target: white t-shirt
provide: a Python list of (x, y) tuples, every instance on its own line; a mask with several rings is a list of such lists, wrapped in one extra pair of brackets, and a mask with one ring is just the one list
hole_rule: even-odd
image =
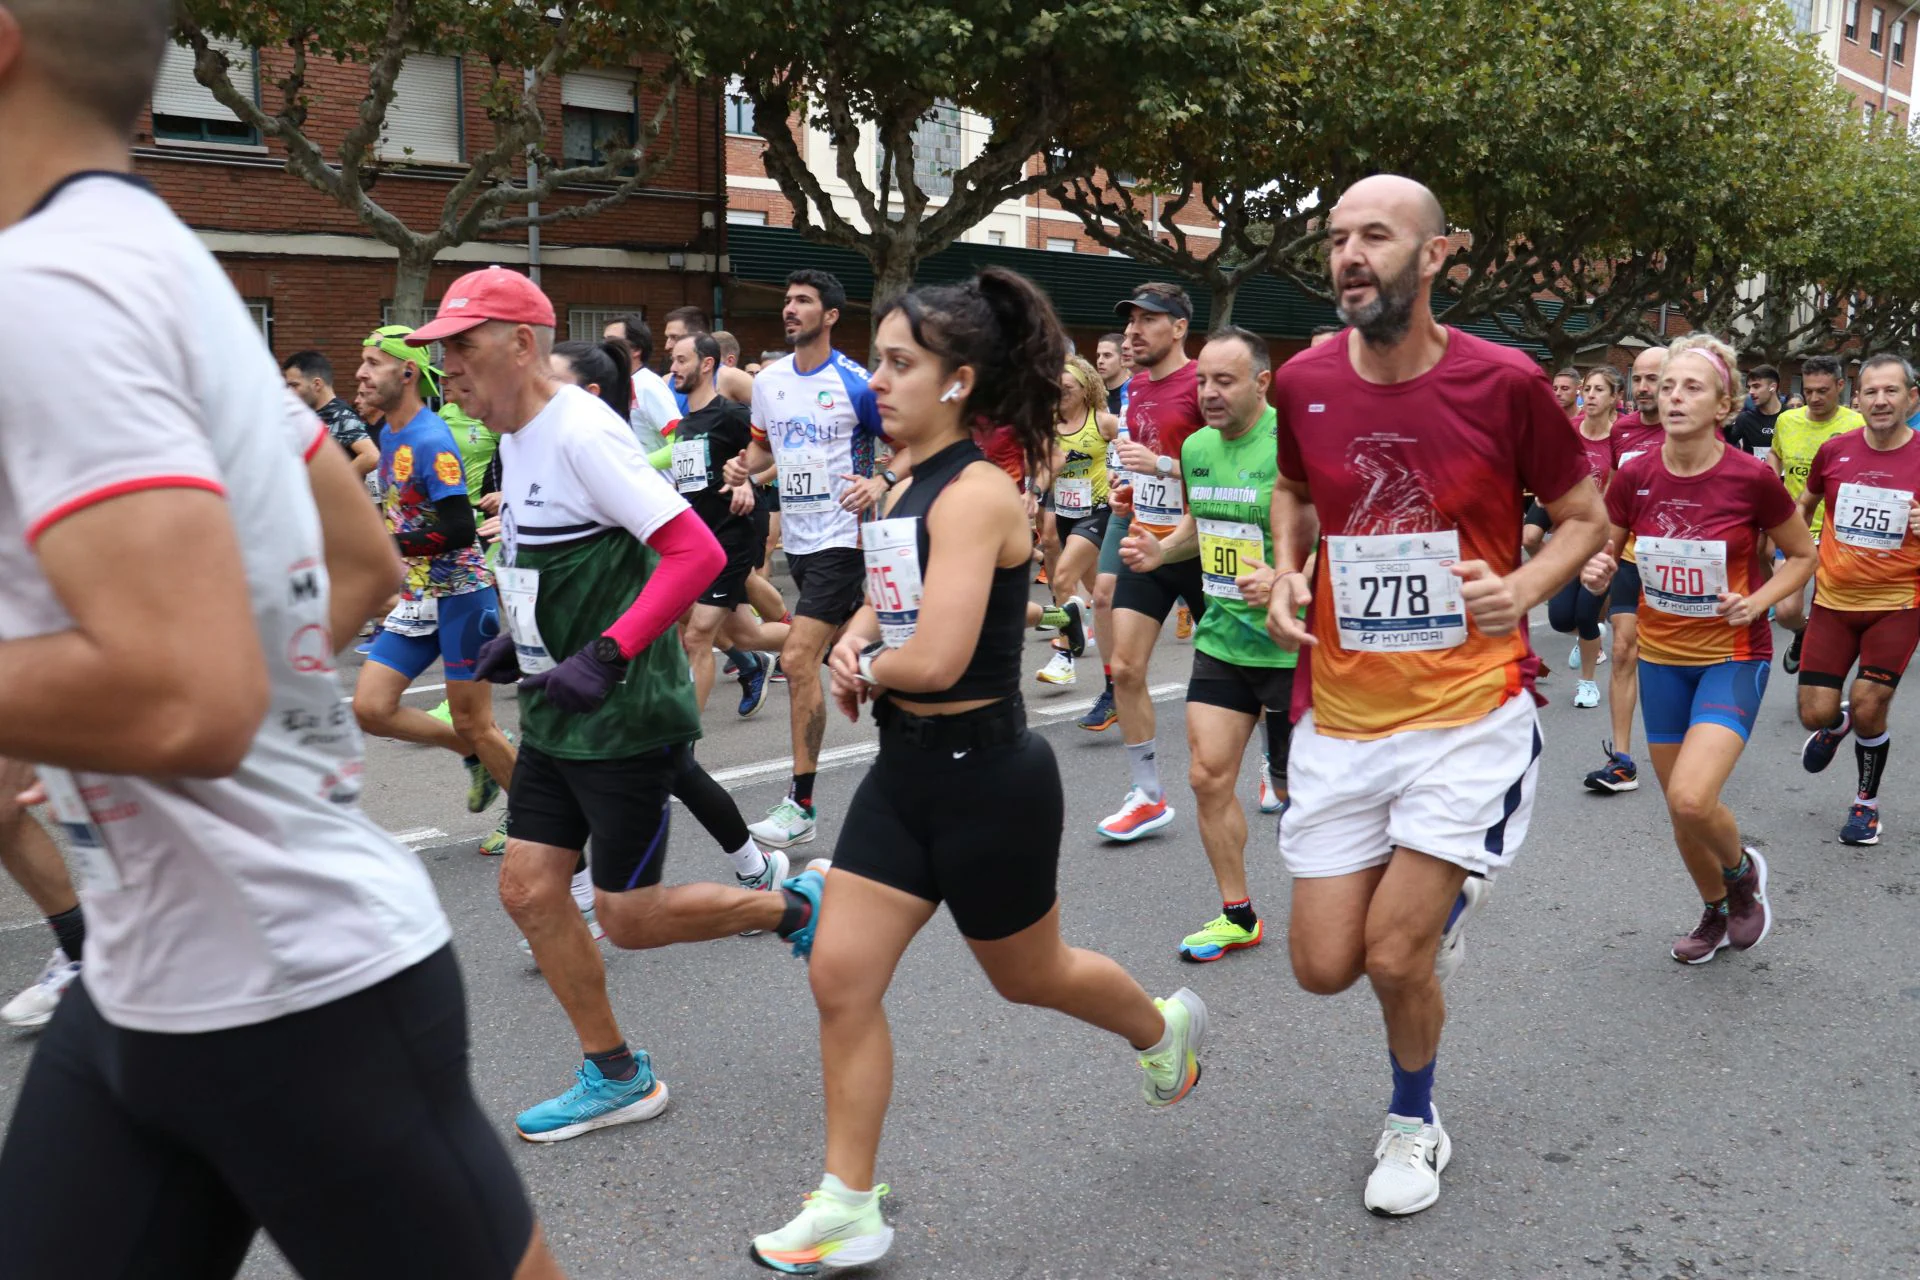
[(665, 429), (682, 415), (665, 379), (644, 365), (633, 375), (634, 401), (629, 420), (633, 433), (644, 451), (650, 453), (661, 447), (665, 440)]
[(755, 376), (751, 406), (753, 437), (769, 444), (780, 473), (782, 544), (789, 554), (807, 554), (830, 548), (858, 548), (859, 519), (838, 505), (847, 485), (844, 475), (872, 476), (875, 440), (882, 435), (879, 415), (864, 367), (835, 350), (820, 367), (801, 373), (792, 354), (782, 358)]
[(519, 431), (502, 433), (500, 448), (502, 483), (501, 524), (503, 564), (514, 565), (520, 546), (548, 546), (576, 541), (619, 526), (643, 541), (690, 506), (669, 481), (650, 465), (637, 442), (603, 400), (580, 387), (563, 385), (549, 403)]
[(83, 982), (111, 1024), (142, 1031), (193, 1033), (255, 1024), (353, 995), (424, 959), (446, 944), (451, 933), (421, 862), (360, 813), (361, 737), (333, 668), (322, 538), (303, 461), (318, 438), (311, 413), (284, 389), (273, 357), (220, 266), (145, 184), (114, 175), (85, 175), (67, 183), (22, 223), (0, 233), (0, 275), (9, 301), (0, 316), (0, 639), (68, 631), (74, 624), (39, 568), (32, 545), (45, 529), (84, 507), (142, 488), (196, 488), (225, 495), (235, 529), (271, 687), (270, 710), (239, 770), (220, 781), (73, 774), (102, 851), (82, 863), (94, 872), (80, 888), (90, 930)]

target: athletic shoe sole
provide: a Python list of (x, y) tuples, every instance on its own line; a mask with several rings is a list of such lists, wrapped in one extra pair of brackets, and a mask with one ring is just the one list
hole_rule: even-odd
[(811, 828), (784, 840), (769, 837), (750, 827), (750, 833), (755, 841), (763, 846), (784, 850), (799, 844), (812, 842), (815, 838), (816, 828)]
[(1248, 941), (1232, 943), (1213, 949), (1211, 954), (1203, 954), (1183, 946), (1178, 949), (1177, 955), (1184, 963), (1205, 964), (1217, 962), (1231, 952), (1251, 948), (1259, 945), (1263, 940), (1263, 930)]
[[(1873, 835), (1866, 839), (1849, 839), (1843, 834), (1840, 838), (1841, 843), (1850, 847), (1869, 847), (1879, 844), (1884, 827), (1876, 829)], [(29, 1025), (27, 1024), (15, 1024), (19, 1025)]]
[(21, 1030), (32, 1030), (42, 1028), (50, 1022), (53, 1012), (51, 1010), (43, 1014), (29, 1016), (25, 1018), (4, 1018), (6, 1026)]
[(1741, 951), (1749, 950), (1765, 941), (1770, 934), (1773, 918), (1770, 902), (1766, 897), (1769, 878), (1769, 869), (1766, 859), (1757, 849), (1746, 848), (1742, 851), (1750, 858), (1758, 873), (1758, 884), (1756, 897), (1763, 911), (1761, 932), (1752, 943), (1745, 947), (1734, 946), (1729, 939), (1728, 945), (1733, 949)]
[(894, 1237), (893, 1227), (883, 1227), (881, 1231), (872, 1235), (857, 1237), (843, 1244), (831, 1254), (820, 1260), (792, 1261), (770, 1259), (761, 1255), (755, 1246), (749, 1245), (749, 1258), (753, 1263), (767, 1269), (787, 1274), (812, 1275), (824, 1269), (833, 1270), (868, 1264), (879, 1260), (888, 1252)]
[(1613, 794), (1637, 790), (1639, 786), (1638, 776), (1621, 782), (1609, 782), (1589, 777), (1585, 782), (1585, 786), (1591, 791), (1597, 794)]
[(1158, 1105), (1163, 1107), (1174, 1105), (1183, 1100), (1199, 1083), (1204, 1073), (1204, 1064), (1201, 1059), (1208, 1028), (1208, 1013), (1204, 1002), (1188, 988), (1182, 987), (1169, 999), (1181, 1003), (1189, 1012), (1188, 1049), (1195, 1061), (1195, 1075), (1174, 1097)]
[(1117, 715), (1097, 724), (1089, 724), (1083, 721), (1075, 722), (1084, 730), (1094, 732), (1103, 732), (1114, 726), (1117, 722)]
[(1163, 813), (1138, 825), (1128, 832), (1124, 833), (1110, 829), (1103, 824), (1097, 826), (1098, 834), (1109, 840), (1122, 843), (1129, 843), (1163, 829), (1173, 822), (1177, 812), (1169, 806)]
[(1723, 936), (1713, 950), (1698, 958), (1690, 959), (1682, 957), (1677, 952), (1669, 950), (1671, 957), (1679, 962), (1692, 966), (1704, 965), (1712, 961), (1719, 952), (1730, 948), (1730, 942)]
[(628, 1105), (594, 1118), (539, 1134), (530, 1134), (516, 1127), (516, 1134), (528, 1142), (547, 1143), (562, 1141), (593, 1131), (622, 1124), (642, 1121), (655, 1117), (665, 1110), (668, 1102), (668, 1091), (665, 1082), (656, 1079), (655, 1088), (642, 1098)]

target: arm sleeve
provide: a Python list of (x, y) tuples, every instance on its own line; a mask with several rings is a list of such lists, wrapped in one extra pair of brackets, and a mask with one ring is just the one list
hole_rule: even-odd
[(725, 555), (711, 532), (692, 509), (685, 509), (657, 528), (645, 541), (661, 558), (635, 602), (602, 633), (615, 640), (623, 656), (631, 660), (661, 635), (705, 592), (726, 564)]
[(669, 470), (672, 466), (673, 445), (669, 443), (645, 456), (649, 465), (657, 471)]
[(458, 493), (439, 497), (433, 502), (438, 519), (432, 528), (398, 533), (394, 536), (400, 553), (408, 557), (428, 557), (441, 555), (473, 545), (477, 539), (477, 530), (466, 492), (463, 487)]

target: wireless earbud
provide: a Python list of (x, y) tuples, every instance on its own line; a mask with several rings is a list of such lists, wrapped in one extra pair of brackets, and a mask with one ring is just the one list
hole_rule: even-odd
[(941, 403), (947, 403), (957, 401), (963, 393), (962, 385), (956, 381), (940, 398)]

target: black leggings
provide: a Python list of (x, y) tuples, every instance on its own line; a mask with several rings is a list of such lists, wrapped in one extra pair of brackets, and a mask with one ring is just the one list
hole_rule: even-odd
[(1548, 601), (1549, 626), (1556, 632), (1564, 634), (1577, 631), (1580, 639), (1595, 640), (1601, 637), (1601, 617), (1607, 598), (1587, 590), (1577, 578), (1568, 583)]

